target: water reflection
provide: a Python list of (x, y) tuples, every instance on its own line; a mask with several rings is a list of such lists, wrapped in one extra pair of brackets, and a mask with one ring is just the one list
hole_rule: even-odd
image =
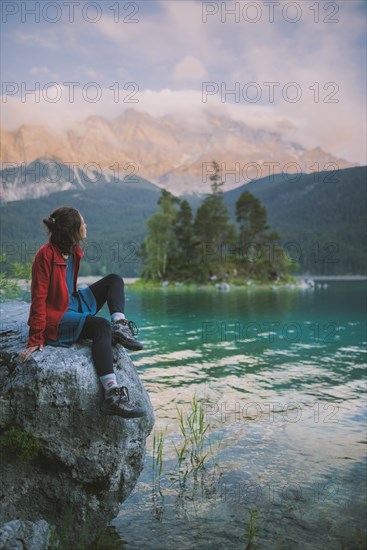
[[(128, 306), (141, 327), (146, 346), (144, 351), (134, 355), (134, 361), (151, 396), (156, 415), (156, 430), (167, 429), (164, 450), (164, 474), (161, 481), (162, 493), (152, 497), (152, 436), (148, 441), (146, 466), (136, 490), (123, 505), (115, 524), (130, 549), (207, 548), (243, 549), (247, 545), (251, 510), (257, 509), (258, 548), (310, 548), (364, 548), (365, 540), (364, 524), (366, 483), (365, 378), (366, 353), (365, 282), (329, 282), (327, 288), (316, 287), (312, 292), (249, 290), (225, 293), (201, 292), (129, 292)], [(210, 422), (212, 442), (216, 450), (215, 463), (203, 473), (200, 491), (193, 481), (183, 493), (177, 492), (170, 477), (177, 455), (176, 447), (180, 431), (176, 408), (178, 404), (187, 409), (194, 393), (205, 405), (205, 419)]]

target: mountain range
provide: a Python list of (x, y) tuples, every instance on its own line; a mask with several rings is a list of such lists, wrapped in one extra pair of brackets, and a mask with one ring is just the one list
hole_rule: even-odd
[[(52, 128), (39, 125), (24, 125), (13, 131), (1, 130), (1, 146), (2, 166), (26, 167), (39, 158), (46, 163), (51, 161), (69, 166), (69, 172), (77, 171), (76, 178), (81, 171), (103, 172), (105, 178), (133, 174), (146, 179), (178, 195), (186, 193), (204, 193), (210, 190), (209, 165), (214, 159), (221, 165), (226, 191), (238, 187), (252, 179), (258, 179), (269, 174), (296, 171), (304, 173), (352, 167), (356, 164), (334, 156), (319, 147), (308, 149), (286, 139), (284, 133), (252, 128), (245, 123), (226, 116), (207, 113), (203, 119), (194, 123), (174, 115), (157, 117), (130, 108), (118, 117), (110, 121), (101, 116), (90, 116), (61, 133)], [(42, 173), (30, 190), (17, 178), (14, 186), (2, 184), (1, 200), (7, 201), (38, 197), (49, 193), (73, 187), (73, 183), (64, 177), (56, 181), (52, 181), (47, 170), (45, 178)]]

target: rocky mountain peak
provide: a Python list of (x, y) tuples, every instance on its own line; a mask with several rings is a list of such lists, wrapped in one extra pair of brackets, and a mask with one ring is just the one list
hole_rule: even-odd
[[(130, 107), (111, 121), (100, 115), (90, 116), (82, 122), (76, 123), (64, 134), (59, 134), (56, 129), (40, 125), (24, 125), (12, 132), (2, 132), (2, 162), (29, 163), (41, 157), (57, 158), (64, 162), (78, 162), (80, 166), (89, 163), (98, 163), (101, 169), (108, 169), (113, 165), (123, 166), (127, 163), (135, 163), (139, 170), (139, 175), (154, 182), (177, 194), (197, 191), (204, 192), (209, 190), (209, 182), (202, 182), (203, 164), (215, 160), (229, 172), (236, 167), (238, 174), (226, 177), (226, 190), (237, 187), (246, 182), (248, 165), (257, 166), (257, 178), (267, 175), (266, 163), (273, 162), (273, 168), (277, 174), (289, 163), (297, 163), (301, 172), (312, 172), (316, 161), (320, 170), (330, 169), (330, 162), (343, 169), (357, 164), (340, 159), (318, 147), (308, 150), (296, 143), (289, 141), (281, 130), (255, 129), (244, 122), (219, 113), (207, 112), (196, 125), (178, 115), (166, 115), (159, 118)], [(289, 126), (284, 120), (285, 133)]]

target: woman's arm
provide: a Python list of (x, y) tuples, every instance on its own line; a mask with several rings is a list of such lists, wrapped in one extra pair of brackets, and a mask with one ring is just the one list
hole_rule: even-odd
[(32, 299), (31, 304), (29, 322), (29, 335), (27, 348), (42, 346), (44, 345), (44, 333), (46, 326), (46, 302), (49, 288), (51, 273), (51, 259), (49, 259), (45, 253), (37, 254), (32, 265), (32, 272), (31, 295)]

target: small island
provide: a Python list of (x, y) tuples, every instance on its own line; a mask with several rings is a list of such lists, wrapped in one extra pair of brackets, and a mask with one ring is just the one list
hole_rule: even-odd
[(271, 230), (267, 222), (267, 210), (254, 195), (247, 191), (242, 192), (236, 203), (236, 216), (237, 226), (231, 222), (229, 211), (224, 202), (219, 164), (212, 161), (211, 193), (206, 196), (199, 207), (194, 218), (191, 207), (185, 199), (182, 200), (163, 189), (158, 202), (159, 210), (147, 220), (147, 234), (139, 252), (143, 264), (142, 279), (134, 284), (135, 288), (164, 286), (169, 287), (186, 286), (195, 288), (205, 286), (226, 290), (232, 287), (247, 286), (299, 286), (297, 279), (290, 273), (300, 267), (279, 244), (280, 234)]

